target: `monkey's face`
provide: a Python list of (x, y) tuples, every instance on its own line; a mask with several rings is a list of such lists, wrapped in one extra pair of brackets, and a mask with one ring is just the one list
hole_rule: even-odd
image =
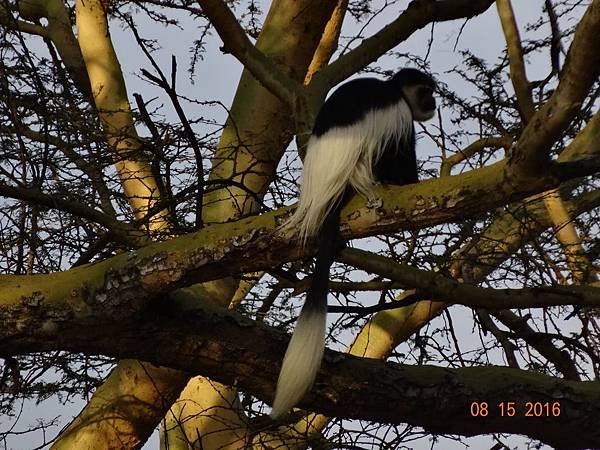
[(436, 107), (436, 101), (433, 94), (434, 90), (434, 86), (429, 84), (417, 84), (405, 86), (402, 89), (404, 96), (412, 112), (413, 120), (420, 122), (429, 120), (434, 116)]

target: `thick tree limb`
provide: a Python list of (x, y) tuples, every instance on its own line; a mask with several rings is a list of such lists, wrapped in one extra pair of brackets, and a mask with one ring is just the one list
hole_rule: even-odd
[(578, 112), (592, 85), (597, 81), (600, 74), (600, 48), (597, 44), (597, 37), (600, 30), (600, 0), (593, 0), (587, 9), (578, 25), (566, 59), (565, 65), (560, 75), (559, 85), (550, 98), (541, 109), (536, 112), (523, 132), (516, 145), (510, 153), (509, 162), (509, 171), (519, 179), (528, 180), (541, 174), (546, 170), (550, 163), (549, 155), (552, 146)]
[(39, 5), (44, 5), (48, 22), (48, 36), (58, 51), (62, 60), (67, 68), (79, 90), (93, 103), (90, 78), (86, 69), (81, 51), (77, 40), (74, 34), (69, 12), (67, 5), (62, 0), (38, 0)]
[(337, 0), (337, 4), (325, 28), (317, 49), (316, 50), (304, 80), (304, 84), (308, 84), (314, 74), (323, 69), (328, 63), (331, 57), (338, 47), (341, 30), (348, 4), (348, 0)]
[[(0, 304), (11, 304), (20, 299), (25, 303), (52, 304), (64, 302), (68, 298), (73, 302), (80, 302), (88, 308), (101, 310), (106, 301), (118, 302), (123, 298), (129, 298), (132, 308), (147, 296), (158, 297), (176, 288), (220, 278), (236, 273), (249, 272), (274, 267), (284, 262), (309, 256), (311, 247), (302, 248), (287, 236), (275, 235), (277, 224), (287, 210), (280, 210), (255, 217), (249, 217), (236, 222), (214, 225), (199, 231), (164, 242), (154, 243), (135, 251), (115, 256), (102, 262), (52, 274), (27, 276), (0, 276)], [(549, 174), (523, 186), (514, 186), (505, 176), (503, 162), (456, 176), (430, 180), (407, 186), (386, 186), (379, 189), (381, 203), (365, 205), (365, 199), (355, 197), (343, 211), (342, 234), (344, 238), (367, 236), (405, 228), (419, 228), (471, 217), (490, 209), (557, 186), (562, 178), (561, 170), (566, 164), (569, 176), (579, 176), (584, 173), (598, 170), (599, 163), (591, 164), (586, 160), (581, 168), (574, 162), (556, 164), (554, 174)]]
[[(452, 369), (428, 366), (409, 366), (353, 357), (328, 350), (315, 387), (300, 405), (332, 416), (418, 425), (431, 432), (470, 435), (497, 432), (524, 434), (560, 448), (597, 447), (600, 442), (600, 386), (595, 382), (569, 382), (531, 372), (495, 367)], [(222, 383), (237, 386), (265, 401), (270, 401), (287, 339), (281, 332), (226, 310), (205, 305), (198, 311), (173, 312), (173, 302), (168, 302), (145, 314), (126, 320), (112, 320), (98, 316), (83, 320), (71, 317), (61, 322), (61, 327), (52, 326), (45, 320), (21, 328), (22, 332), (8, 341), (3, 339), (0, 354), (6, 356), (33, 351), (47, 351), (59, 349), (94, 354), (100, 353), (120, 358), (136, 358), (160, 365), (202, 374)], [(526, 417), (528, 401), (550, 406), (540, 417)], [(487, 402), (489, 413), (486, 417), (474, 417), (470, 414), (472, 402)], [(498, 404), (514, 402), (516, 415), (502, 417)], [(556, 402), (561, 413), (554, 417), (551, 406)]]
[[(378, 192), (378, 203), (364, 201), (363, 197), (355, 196), (342, 212), (342, 225), (341, 232), (344, 237), (354, 238), (397, 231), (398, 226), (387, 228), (387, 224), (394, 223), (404, 229), (417, 229), (446, 222), (459, 221), (476, 216), (481, 211), (493, 208), (492, 204), (500, 205), (523, 199), (537, 191), (541, 185), (558, 185), (558, 179), (565, 180), (599, 172), (600, 159), (596, 157), (589, 157), (574, 161), (568, 161), (552, 165), (550, 170), (534, 179), (529, 179), (527, 183), (518, 184), (507, 172), (506, 160), (456, 176), (423, 181), (411, 188), (405, 188), (394, 186), (383, 186)], [(479, 208), (489, 201), (488, 208)], [(495, 188), (485, 187), (489, 182)], [(549, 190), (542, 188), (539, 192)], [(498, 201), (501, 197), (505, 201)]]
[[(0, 302), (0, 349), (6, 342), (19, 337), (31, 327), (37, 327), (40, 320), (48, 330), (62, 329), (64, 324), (78, 320), (82, 322), (111, 319), (117, 321), (123, 321), (142, 312), (157, 301), (153, 291), (141, 290), (136, 282), (127, 283), (128, 279), (135, 280), (137, 274), (109, 271), (104, 281), (111, 289), (99, 289), (93, 292), (93, 287), (84, 282), (81, 289), (59, 290), (61, 281), (65, 285), (69, 281), (60, 276), (58, 282), (47, 281), (57, 292), (55, 298), (45, 298), (44, 292), (36, 291), (30, 296), (18, 296), (14, 281), (24, 277), (3, 277), (5, 283), (1, 286), (8, 295)], [(382, 256), (355, 249), (344, 249), (338, 258), (341, 262), (366, 270), (419, 289), (422, 295), (428, 295), (441, 301), (492, 310), (570, 305), (589, 306), (600, 307), (600, 288), (588, 286), (553, 286), (519, 289), (500, 289), (482, 288), (458, 282), (435, 273), (396, 263)], [(395, 302), (397, 308), (407, 306), (401, 302)], [(40, 276), (42, 284), (47, 277)], [(68, 272), (75, 272), (77, 268)]]
[(315, 75), (310, 84), (314, 89), (326, 92), (329, 89), (365, 67), (405, 40), (416, 31), (431, 23), (473, 17), (487, 10), (495, 2), (491, 0), (444, 0), (440, 1), (424, 0), (413, 0), (405, 11), (389, 24), (368, 38), (363, 40), (359, 46), (345, 54)]
[(103, 126), (107, 141), (115, 157), (115, 166), (128, 201), (135, 215), (138, 220), (147, 220), (149, 230), (164, 230), (168, 224), (165, 211), (159, 212), (152, 217), (147, 217), (147, 213), (159, 199), (159, 191), (146, 155), (140, 151), (141, 142), (135, 128), (124, 79), (116, 53), (110, 37), (108, 22), (103, 4), (100, 0), (88, 1), (77, 0), (76, 5), (76, 22), (78, 30), (78, 40), (89, 77), (98, 114)]

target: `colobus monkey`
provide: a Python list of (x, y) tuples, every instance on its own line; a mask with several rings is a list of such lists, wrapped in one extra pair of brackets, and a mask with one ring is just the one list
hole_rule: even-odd
[(418, 182), (413, 121), (425, 121), (433, 117), (437, 105), (433, 96), (435, 83), (431, 76), (416, 69), (404, 68), (387, 81), (370, 78), (356, 79), (342, 85), (326, 100), (317, 116), (304, 159), (303, 182), (297, 209), (283, 228), (296, 227), (303, 244), (308, 237), (319, 233), (319, 244), (314, 272), (305, 302), (287, 350), (279, 377), (271, 416), (275, 418), (287, 412), (312, 386), (324, 352), (329, 270), (332, 265), (337, 246), (341, 208), (355, 191), (370, 199), (377, 183), (401, 185)]

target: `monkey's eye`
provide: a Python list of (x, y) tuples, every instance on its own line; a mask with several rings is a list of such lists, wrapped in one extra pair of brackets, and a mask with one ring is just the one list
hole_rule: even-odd
[(429, 95), (429, 96), (433, 95), (433, 91), (434, 91), (433, 87), (429, 86), (421, 85), (423, 86), (419, 86), (419, 94), (423, 96), (425, 95)]

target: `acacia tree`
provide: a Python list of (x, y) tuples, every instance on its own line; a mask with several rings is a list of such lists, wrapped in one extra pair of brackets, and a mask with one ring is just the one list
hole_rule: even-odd
[[(402, 2), (274, 0), (264, 18), (255, 2), (236, 4), (219, 0), (138, 2), (3, 0), (0, 7), (0, 86), (2, 273), (0, 277), (0, 337), (2, 414), (14, 415), (20, 399), (85, 396), (89, 403), (52, 444), (53, 448), (136, 448), (143, 444), (160, 422), (162, 448), (397, 448), (426, 433), (468, 436), (490, 433), (521, 434), (562, 449), (600, 446), (599, 325), (600, 292), (597, 286), (598, 233), (600, 116), (597, 111), (600, 67), (600, 0), (540, 4), (540, 19), (525, 29), (536, 38), (522, 39), (510, 0), (418, 0)], [(332, 283), (330, 345), (349, 353), (328, 350), (315, 386), (291, 415), (276, 424), (265, 417), (288, 338), (285, 332), (297, 305), (290, 297), (303, 292), (315, 243), (303, 247), (291, 236), (275, 232), (297, 194), (298, 162), (293, 141), (301, 148), (328, 90), (359, 71), (387, 72), (374, 64), (383, 54), (401, 59), (398, 63), (429, 68), (429, 51), (422, 59), (404, 52), (403, 43), (414, 34), (437, 44), (436, 25), (445, 22), (461, 31), (471, 18), (495, 8), (505, 37), (506, 51), (495, 61), (463, 50), (460, 64), (447, 75), (470, 85), (468, 96), (454, 91), (440, 79), (441, 108), (436, 122), (421, 129), (423, 182), (412, 186), (379, 186), (377, 203), (356, 196), (343, 211), (341, 233), (345, 239), (365, 238), (340, 251)], [(155, 62), (160, 36), (145, 36), (140, 27), (144, 20), (176, 27), (184, 12), (198, 37), (192, 50), (190, 76), (201, 59), (206, 37), (215, 32), (222, 42), (223, 58), (235, 57), (245, 66), (223, 126), (209, 119), (213, 102), (202, 102), (177, 90), (177, 59), (167, 68)], [(117, 25), (125, 26), (147, 60), (138, 77), (125, 81), (112, 40)], [(340, 38), (345, 17), (366, 25), (383, 12), (389, 23), (366, 37)], [(156, 102), (132, 92), (144, 81), (175, 110), (177, 119), (168, 119)], [(541, 57), (544, 79), (527, 76), (528, 60)]]

